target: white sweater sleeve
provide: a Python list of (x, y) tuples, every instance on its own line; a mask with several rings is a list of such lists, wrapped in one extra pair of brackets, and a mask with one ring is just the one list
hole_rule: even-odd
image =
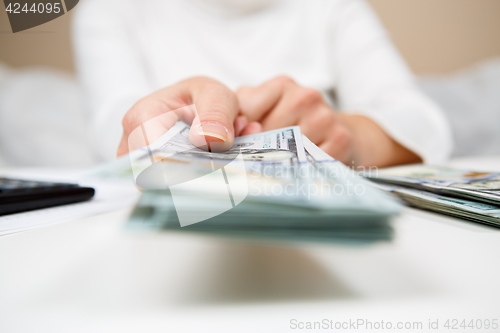
[(85, 0), (77, 8), (73, 23), (73, 37), (76, 56), (77, 69), (82, 86), (84, 95), (85, 106), (88, 111), (90, 128), (89, 132), (96, 157), (101, 161), (115, 158), (122, 131), (121, 123), (124, 115), (136, 101), (150, 93), (151, 89), (139, 50), (133, 39), (134, 34), (127, 16), (126, 6), (117, 4), (119, 1)]
[(335, 17), (333, 30), (335, 69), (337, 76), (337, 96), (340, 109), (366, 116), (374, 120), (394, 139), (423, 158), (425, 163), (439, 163), (445, 160), (451, 152), (452, 145), (451, 132), (447, 121), (437, 106), (418, 89), (410, 71), (393, 45), (372, 9), (362, 0), (344, 0), (334, 13)]

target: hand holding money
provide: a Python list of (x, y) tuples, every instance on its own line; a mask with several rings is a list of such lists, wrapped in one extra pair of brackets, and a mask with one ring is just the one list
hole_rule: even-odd
[[(373, 121), (363, 116), (337, 113), (323, 99), (320, 93), (312, 89), (301, 87), (289, 78), (279, 77), (271, 80), (258, 87), (242, 87), (236, 94), (221, 83), (212, 79), (201, 77), (195, 77), (162, 89), (140, 100), (128, 111), (123, 120), (123, 135), (118, 151), (119, 156), (136, 149), (149, 145), (170, 129), (177, 121), (182, 120), (191, 125), (189, 140), (197, 147), (210, 150), (226, 150), (231, 148), (235, 135), (247, 135), (288, 126), (299, 125), (304, 133), (315, 143), (327, 153), (348, 165), (359, 166), (387, 166), (421, 161), (418, 156), (395, 141), (379, 126)], [(193, 103), (197, 108), (185, 108)], [(148, 132), (148, 138), (144, 137), (143, 132)], [(239, 111), (244, 117), (236, 117)]]
[(332, 109), (324, 100), (320, 92), (310, 88), (302, 87), (288, 77), (280, 76), (255, 87), (242, 87), (237, 92), (241, 111), (249, 121), (257, 121), (261, 123), (264, 131), (295, 125), (299, 125), (303, 133), (324, 151), (330, 155), (348, 165), (361, 166), (387, 166), (421, 161), (418, 156), (395, 141), (379, 126), (372, 120), (364, 116), (344, 114)]
[[(182, 120), (189, 124), (192, 124), (190, 134), (191, 143), (198, 147), (204, 147), (209, 142), (228, 143), (219, 145), (223, 150), (231, 148), (235, 136), (233, 124), (238, 111), (238, 103), (235, 93), (222, 84), (212, 79), (201, 77), (197, 77), (182, 81), (174, 85), (162, 89), (140, 100), (128, 111), (123, 120), (123, 135), (118, 151), (118, 156), (122, 155), (155, 141), (171, 128), (177, 121)], [(147, 124), (148, 142), (145, 142), (144, 137), (140, 135), (136, 138), (133, 134), (135, 129)], [(183, 108), (194, 103), (197, 108), (197, 114), (190, 108)], [(149, 121), (156, 118), (158, 121)]]
[(264, 131), (295, 125), (299, 125), (303, 134), (330, 155), (347, 164), (354, 158), (354, 140), (352, 131), (345, 125), (338, 113), (334, 112), (323, 99), (320, 93), (313, 89), (302, 87), (288, 77), (280, 76), (255, 87), (242, 87), (237, 91), (241, 112), (251, 121), (259, 121), (262, 125)]

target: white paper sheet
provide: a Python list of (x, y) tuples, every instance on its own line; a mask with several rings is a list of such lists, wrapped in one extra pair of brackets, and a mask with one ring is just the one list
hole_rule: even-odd
[(81, 179), (80, 172), (55, 170), (20, 170), (0, 172), (3, 177), (68, 182), (77, 182), (84, 186), (92, 187), (96, 190), (96, 194), (91, 200), (84, 202), (31, 211), (15, 214), (0, 216), (0, 236), (64, 222), (82, 218), (134, 205), (139, 197), (140, 193), (131, 181), (115, 179), (111, 180), (95, 179)]

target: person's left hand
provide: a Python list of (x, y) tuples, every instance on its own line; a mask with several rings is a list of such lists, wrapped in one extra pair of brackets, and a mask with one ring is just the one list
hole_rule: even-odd
[[(257, 122), (261, 124), (261, 130), (265, 131), (295, 125), (299, 125), (303, 134), (326, 152), (345, 163), (349, 163), (354, 157), (353, 133), (344, 123), (339, 113), (334, 111), (323, 99), (320, 93), (314, 89), (302, 87), (289, 78), (282, 76), (268, 81), (257, 87), (251, 87), (245, 86), (238, 89), (237, 94), (240, 105), (240, 111), (246, 118), (248, 122)], [(243, 133), (251, 132), (258, 132), (258, 125), (250, 123), (251, 128), (244, 128)]]
[(341, 113), (334, 110), (324, 101), (320, 92), (310, 88), (302, 87), (288, 77), (280, 76), (264, 83), (257, 87), (242, 86), (237, 92), (240, 108), (240, 112), (243, 116), (238, 117), (235, 122), (235, 131), (238, 136), (290, 126), (299, 125), (302, 133), (329, 155), (350, 166), (376, 166), (381, 167), (400, 164), (421, 162), (420, 157), (397, 142), (384, 131), (379, 125), (369, 118), (361, 115)]

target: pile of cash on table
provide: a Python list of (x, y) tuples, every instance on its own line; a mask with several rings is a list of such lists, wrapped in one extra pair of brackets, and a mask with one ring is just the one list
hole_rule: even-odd
[(365, 175), (375, 182), (379, 188), (391, 193), (406, 203), (412, 206), (494, 226), (500, 226), (500, 173), (494, 172), (482, 172), (456, 169), (447, 167), (429, 166), (419, 164), (374, 170)]
[(131, 171), (134, 175), (134, 180), (143, 193), (128, 223), (129, 229), (142, 230), (189, 232), (262, 240), (282, 241), (359, 242), (387, 241), (392, 238), (393, 233), (389, 219), (400, 212), (402, 206), (395, 199), (373, 186), (354, 171), (326, 154), (303, 135), (297, 126), (237, 138), (229, 151), (204, 150), (193, 146), (189, 139), (190, 126), (180, 121), (154, 143), (130, 153)]

